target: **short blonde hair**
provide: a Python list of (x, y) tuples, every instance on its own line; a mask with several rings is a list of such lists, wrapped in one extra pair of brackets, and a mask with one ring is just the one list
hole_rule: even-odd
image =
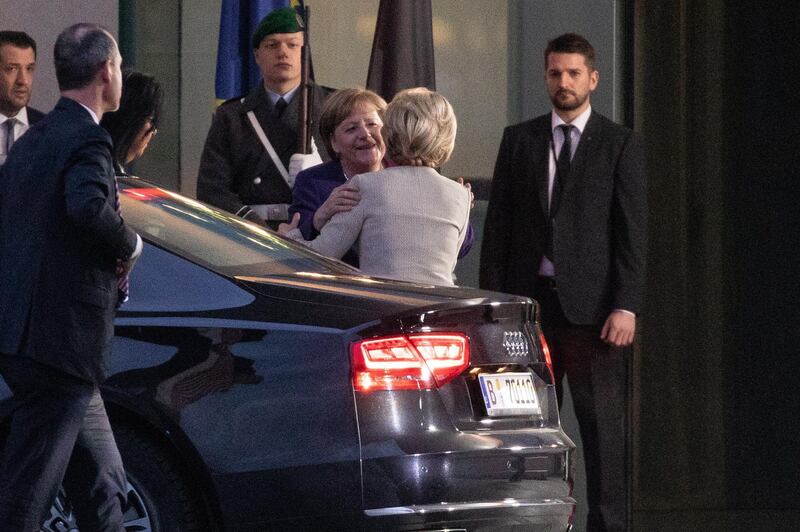
[(381, 119), (387, 107), (385, 100), (373, 91), (357, 88), (345, 88), (334, 92), (325, 102), (321, 111), (319, 123), (319, 130), (328, 155), (335, 159), (340, 158), (333, 149), (332, 142), (336, 128), (357, 109), (373, 107)]
[(409, 165), (439, 167), (449, 159), (454, 147), (457, 125), (455, 115), (452, 107), (445, 97), (424, 87), (418, 87), (404, 90), (396, 94), (387, 108), (384, 120), (383, 136), (387, 146), (387, 155), (396, 163)]

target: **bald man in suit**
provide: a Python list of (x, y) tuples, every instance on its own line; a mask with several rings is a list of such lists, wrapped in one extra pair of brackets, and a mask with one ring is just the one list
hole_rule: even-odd
[(111, 154), (111, 138), (99, 123), (104, 113), (118, 109), (122, 88), (121, 59), (115, 39), (105, 29), (93, 24), (78, 24), (65, 29), (58, 38), (54, 50), (56, 73), (62, 95), (53, 111), (31, 128), (15, 145), (0, 173), (0, 262), (4, 280), (0, 285), (0, 373), (13, 394), (10, 430), (0, 463), (0, 521), (4, 530), (38, 531), (63, 482), (81, 530), (121, 530), (127, 490), (125, 473), (99, 389), (105, 378), (104, 359), (111, 347), (114, 313), (124, 290), (122, 284), (142, 249), (142, 239), (121, 219)]

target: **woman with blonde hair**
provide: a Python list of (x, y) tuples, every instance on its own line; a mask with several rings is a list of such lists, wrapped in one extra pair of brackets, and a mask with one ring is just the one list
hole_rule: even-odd
[(442, 95), (424, 88), (401, 90), (385, 110), (382, 133), (392, 165), (385, 169), (355, 176), (349, 181), (359, 189), (361, 199), (350, 211), (337, 213), (322, 227), (319, 236), (312, 241), (305, 241), (297, 228), (299, 216), (295, 215), (291, 224), (282, 224), (278, 233), (303, 242), (324, 255), (340, 258), (355, 244), (359, 251), (360, 269), (370, 275), (427, 284), (452, 285), (457, 256), (467, 232), (471, 195), (469, 189), (443, 176), (436, 170), (448, 160), (453, 150), (456, 132), (456, 120), (452, 107)]

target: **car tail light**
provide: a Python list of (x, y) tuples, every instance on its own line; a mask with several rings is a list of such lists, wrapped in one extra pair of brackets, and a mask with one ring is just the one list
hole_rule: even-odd
[(412, 389), (429, 389), (436, 385), (441, 386), (458, 375), (470, 365), (469, 342), (465, 335), (457, 333), (422, 333), (417, 334), (375, 338), (354, 343), (352, 347), (353, 371), (353, 385), (357, 391), (395, 390)]
[(544, 354), (545, 362), (550, 371), (551, 375), (553, 378), (553, 382), (555, 382), (552, 361), (549, 346), (542, 331), (539, 329), (539, 338), (543, 354)]

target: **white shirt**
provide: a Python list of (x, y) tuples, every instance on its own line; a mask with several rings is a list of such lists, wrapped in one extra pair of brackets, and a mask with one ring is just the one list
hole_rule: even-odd
[(85, 109), (89, 112), (94, 122), (99, 125), (100, 121), (97, 115), (92, 109), (80, 102), (77, 102), (77, 100), (73, 100), (75, 101)]
[[(28, 129), (30, 125), (28, 118), (26, 107), (22, 107), (14, 117), (17, 121), (14, 125), (14, 138), (16, 142)], [(10, 117), (5, 116), (4, 114), (0, 113), (0, 165), (4, 164), (7, 157), (6, 148), (7, 135), (5, 123)]]

